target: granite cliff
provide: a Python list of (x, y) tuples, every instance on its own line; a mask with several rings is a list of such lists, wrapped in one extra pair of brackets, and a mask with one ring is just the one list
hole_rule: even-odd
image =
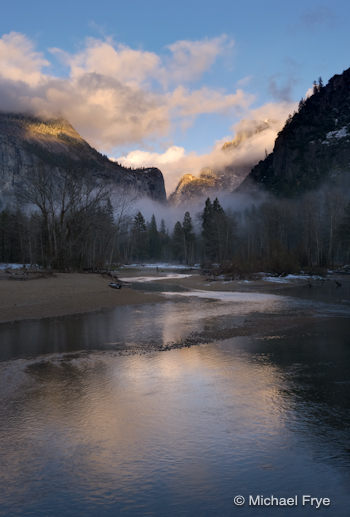
[[(175, 190), (169, 197), (170, 202), (177, 205), (195, 200), (196, 199), (209, 196), (214, 196), (219, 192), (231, 192), (237, 188), (249, 173), (260, 157), (264, 152), (259, 143), (255, 146), (256, 138), (263, 137), (268, 133), (275, 135), (279, 127), (279, 122), (274, 120), (241, 120), (237, 133), (234, 139), (223, 144), (217, 155), (219, 163), (211, 167), (205, 167), (200, 171), (198, 176), (190, 174), (185, 174), (180, 180)], [(249, 146), (255, 150), (250, 153), (244, 152)]]
[(333, 76), (325, 87), (321, 82), (314, 85), (314, 94), (299, 103), (299, 111), (289, 118), (275, 141), (273, 152), (255, 166), (239, 188), (239, 191), (248, 190), (257, 186), (275, 194), (285, 196), (293, 196), (317, 188), (327, 180), (348, 183), (350, 179), (350, 68), (341, 74)]
[(136, 195), (149, 197), (158, 201), (165, 201), (166, 197), (163, 176), (160, 170), (156, 168), (132, 169), (126, 168), (102, 155), (87, 143), (65, 119), (45, 119), (27, 115), (7, 113), (0, 113), (0, 195), (3, 202), (12, 197), (16, 189), (20, 189), (22, 181), (38, 168), (54, 175), (60, 172), (66, 172), (82, 175), (95, 181), (102, 182), (109, 186), (133, 191)]

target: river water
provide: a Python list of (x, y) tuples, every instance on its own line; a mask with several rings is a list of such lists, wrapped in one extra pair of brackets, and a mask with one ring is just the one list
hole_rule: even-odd
[[(212, 516), (310, 516), (348, 516), (350, 505), (350, 414), (350, 370), (349, 305), (262, 293), (180, 293), (169, 293), (163, 303), (118, 308), (105, 312), (0, 326), (0, 415), (0, 445), (1, 473), (0, 514), (8, 516)], [(248, 504), (249, 494), (282, 497), (299, 497), (298, 506), (283, 508), (253, 507)], [(302, 494), (329, 498), (332, 506), (316, 509), (301, 505)], [(244, 506), (234, 507), (233, 498), (239, 494), (248, 500)]]

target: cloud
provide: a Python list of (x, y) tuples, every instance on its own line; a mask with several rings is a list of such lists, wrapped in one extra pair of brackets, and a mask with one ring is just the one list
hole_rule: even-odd
[(20, 81), (25, 83), (30, 86), (35, 86), (42, 80), (42, 68), (49, 65), (49, 63), (40, 52), (35, 51), (33, 43), (25, 36), (16, 32), (12, 32), (3, 36), (0, 40), (0, 75), (15, 82)]
[[(197, 175), (204, 166), (217, 170), (229, 166), (240, 168), (252, 164), (264, 156), (265, 150), (270, 151), (276, 136), (288, 113), (293, 111), (290, 103), (282, 102), (266, 105), (256, 110), (249, 110), (255, 98), (240, 88), (232, 92), (206, 87), (194, 87), (189, 84), (197, 80), (212, 67), (218, 57), (230, 51), (234, 42), (225, 36), (197, 41), (179, 41), (168, 46), (162, 54), (132, 48), (114, 42), (111, 38), (86, 40), (84, 47), (73, 55), (56, 48), (50, 50), (53, 58), (63, 61), (68, 71), (65, 77), (56, 77), (48, 71), (51, 63), (36, 49), (32, 41), (22, 34), (10, 33), (0, 38), (0, 110), (32, 112), (45, 116), (65, 116), (90, 143), (105, 150), (112, 149), (125, 144), (135, 144), (136, 150), (117, 159), (124, 164), (134, 166), (158, 166), (164, 173), (168, 192), (173, 191), (180, 177), (186, 173)], [(194, 152), (186, 152), (183, 147), (171, 146), (163, 154), (138, 150), (144, 141), (167, 136), (175, 127), (185, 127), (193, 123), (199, 115), (218, 114), (243, 116), (243, 120), (232, 128), (231, 138), (236, 135), (236, 143), (224, 152), (222, 148), (223, 141), (216, 143), (211, 152), (201, 155)], [(266, 127), (261, 125), (263, 120), (268, 120)], [(279, 98), (287, 98), (287, 94), (280, 94)], [(248, 81), (248, 76), (241, 84)]]
[(184, 170), (187, 171), (188, 161), (192, 159), (195, 155), (193, 152), (189, 157), (183, 147), (175, 146), (170, 146), (164, 153), (151, 152), (140, 150), (134, 150), (128, 153), (127, 155), (116, 158), (116, 160), (123, 165), (133, 167), (147, 167), (151, 166), (160, 168), (164, 175), (167, 192), (170, 193), (174, 190)]
[(203, 113), (229, 113), (247, 108), (254, 98), (241, 90), (230, 92), (207, 88), (184, 88), (183, 83), (198, 80), (205, 71), (209, 70), (217, 58), (232, 48), (233, 42), (226, 36), (198, 41), (179, 41), (169, 45), (161, 55), (143, 50), (137, 50), (115, 42), (110, 37), (103, 40), (92, 38), (87, 39), (84, 47), (73, 55), (56, 48), (49, 49), (53, 59), (60, 59), (69, 71), (65, 77), (56, 77), (45, 70), (51, 64), (36, 50), (33, 42), (21, 34), (11, 33), (0, 38), (0, 110), (33, 112), (37, 115), (66, 117), (91, 144), (107, 150), (126, 144), (142, 144), (145, 140), (164, 137), (177, 127), (188, 127)]
[(192, 81), (200, 78), (204, 72), (208, 70), (219, 56), (232, 49), (235, 42), (226, 35), (223, 35), (217, 38), (194, 41), (182, 40), (166, 47), (171, 51), (172, 55), (167, 61), (166, 71), (167, 77), (176, 82)]
[(72, 77), (76, 77), (86, 73), (97, 73), (118, 79), (122, 77), (124, 82), (135, 86), (150, 81), (155, 81), (164, 86), (170, 83), (181, 83), (194, 81), (200, 79), (203, 74), (210, 69), (218, 57), (233, 47), (234, 42), (225, 35), (216, 38), (193, 41), (186, 40), (178, 41), (166, 47), (169, 53), (162, 56), (157, 55), (156, 53), (143, 50), (136, 50), (119, 43), (115, 43), (111, 37), (101, 40), (94, 38), (87, 38), (85, 48), (76, 54), (69, 54), (57, 48), (50, 49), (52, 54), (56, 55), (70, 68)]
[[(0, 110), (29, 111), (46, 116), (65, 116), (89, 142), (104, 149), (111, 149), (123, 144), (133, 144), (138, 147), (147, 139), (164, 137), (177, 125), (183, 127), (192, 123), (200, 114), (244, 114), (243, 120), (232, 127), (233, 144), (222, 151), (223, 141), (219, 141), (210, 152), (202, 155), (192, 152), (187, 153), (183, 147), (171, 146), (162, 153), (148, 152), (137, 149), (117, 159), (122, 163), (133, 166), (158, 166), (164, 174), (168, 193), (173, 191), (182, 175), (187, 173), (198, 175), (203, 167), (209, 167), (217, 171), (229, 166), (237, 171), (256, 162), (272, 149), (273, 143), (288, 114), (293, 111), (294, 105), (285, 101), (266, 105), (254, 110), (249, 110), (255, 98), (241, 89), (231, 92), (206, 87), (194, 88), (184, 85), (182, 81), (194, 81), (213, 65), (218, 56), (232, 48), (233, 42), (225, 36), (199, 41), (180, 41), (168, 46), (164, 56), (142, 50), (135, 50), (107, 39), (87, 39), (84, 48), (75, 54), (68, 54), (59, 49), (51, 49), (52, 55), (63, 61), (69, 71), (66, 77), (57, 77), (46, 72), (49, 63), (28, 38), (19, 33), (11, 33), (0, 38)], [(279, 92), (278, 98), (288, 98), (288, 92)]]
[(242, 90), (238, 90), (233, 94), (225, 94), (222, 92), (204, 87), (194, 91), (190, 91), (182, 86), (180, 86), (173, 91), (169, 97), (169, 105), (179, 117), (192, 117), (200, 114), (221, 113), (227, 113), (227, 111), (247, 109), (250, 104), (255, 100), (255, 96), (246, 93)]
[(184, 174), (190, 174), (198, 176), (202, 168), (207, 167), (217, 171), (229, 167), (238, 174), (257, 163), (261, 159), (265, 157), (265, 153), (271, 152), (278, 132), (282, 128), (289, 113), (293, 113), (296, 103), (280, 102), (282, 103), (269, 103), (249, 112), (246, 117), (232, 127), (232, 145), (223, 150), (223, 145), (230, 137), (218, 141), (210, 152), (201, 155), (194, 152), (186, 153), (184, 148), (175, 146), (169, 147), (164, 153), (159, 153), (135, 150), (124, 156), (118, 157), (117, 161), (127, 166), (155, 166), (160, 168), (164, 175), (167, 192), (169, 194), (174, 191), (178, 182)]
[(253, 78), (253, 75), (248, 75), (238, 80), (237, 83), (236, 82), (238, 88), (243, 88), (243, 87), (248, 85), (252, 82)]
[(161, 63), (160, 57), (154, 53), (140, 50), (135, 50), (121, 44), (114, 44), (110, 37), (103, 41), (93, 38), (86, 39), (86, 46), (84, 50), (73, 55), (64, 52), (56, 48), (51, 48), (51, 53), (59, 57), (70, 69), (70, 74), (72, 78), (78, 78), (86, 74), (97, 74), (112, 78), (132, 86), (138, 86), (150, 77), (157, 73)]
[(155, 96), (150, 93), (123, 84), (116, 80), (95, 74), (86, 74), (77, 80), (71, 81), (50, 78), (35, 88), (28, 88), (26, 84), (18, 81), (14, 82), (0, 77), (0, 109), (6, 111), (32, 112), (36, 114), (49, 117), (54, 116), (62, 116), (68, 119), (77, 130), (93, 145), (107, 149), (126, 143), (135, 142), (141, 143), (146, 137), (165, 136), (169, 131), (170, 125), (169, 108)]
[(147, 167), (151, 166), (156, 163), (156, 166), (167, 164), (171, 163), (176, 162), (183, 158), (185, 154), (185, 150), (183, 147), (175, 146), (171, 146), (163, 153), (151, 152), (140, 150), (135, 150), (130, 152), (126, 157), (122, 157), (118, 158), (118, 161), (123, 164), (130, 166), (140, 166)]

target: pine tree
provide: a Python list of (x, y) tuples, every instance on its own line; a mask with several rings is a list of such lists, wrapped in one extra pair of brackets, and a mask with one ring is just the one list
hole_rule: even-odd
[(146, 225), (145, 220), (141, 212), (139, 211), (134, 218), (134, 222), (133, 227), (135, 231), (141, 232), (145, 232), (146, 230)]
[(133, 254), (136, 259), (141, 260), (145, 259), (147, 255), (147, 232), (145, 220), (141, 212), (139, 211), (134, 218), (133, 226), (132, 230), (133, 248)]
[(149, 253), (149, 257), (154, 260), (155, 259), (159, 259), (160, 257), (160, 238), (155, 217), (153, 213), (148, 229), (148, 235)]
[(212, 204), (208, 197), (202, 216), (202, 234), (204, 245), (204, 250), (205, 258), (213, 262), (218, 262), (220, 263), (230, 256), (232, 243), (232, 234), (229, 221), (217, 197)]
[(172, 259), (171, 252), (172, 252), (170, 244), (170, 239), (165, 223), (164, 219), (161, 220), (161, 221), (159, 233), (160, 249), (160, 256), (162, 260), (168, 261)]
[(226, 215), (224, 210), (220, 204), (218, 198), (216, 198), (213, 203), (213, 218), (215, 229), (216, 258), (217, 261), (221, 263), (228, 258), (230, 252), (231, 238), (231, 231), (228, 219)]
[(161, 219), (160, 230), (160, 232), (162, 235), (166, 235), (167, 233), (166, 227), (164, 219)]
[(220, 204), (220, 203), (217, 197), (216, 197), (214, 201), (212, 207), (213, 205), (213, 213), (220, 216), (224, 214), (224, 211)]
[(192, 220), (189, 212), (187, 210), (184, 215), (183, 225), (183, 229), (185, 245), (185, 262), (188, 264), (193, 264), (194, 260), (195, 244), (195, 235), (193, 229)]
[(214, 218), (213, 207), (210, 198), (207, 198), (204, 210), (202, 214), (202, 235), (204, 247), (204, 254), (206, 258), (212, 261), (215, 261), (217, 254), (217, 250), (216, 235)]
[(183, 262), (185, 258), (185, 243), (183, 227), (179, 221), (177, 221), (174, 227), (173, 233), (172, 236), (172, 246), (173, 256), (174, 260), (176, 260), (180, 262)]

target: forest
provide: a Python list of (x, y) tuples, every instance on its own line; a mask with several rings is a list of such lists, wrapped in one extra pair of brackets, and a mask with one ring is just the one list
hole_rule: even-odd
[(292, 199), (280, 199), (270, 196), (256, 203), (250, 201), (244, 209), (236, 210), (230, 206), (223, 208), (218, 198), (206, 200), (201, 210), (192, 214), (186, 210), (181, 219), (167, 226), (164, 220), (157, 220), (157, 213), (147, 221), (141, 211), (135, 212), (133, 199), (122, 192), (116, 195), (105, 187), (90, 183), (76, 175), (62, 174), (54, 178), (39, 169), (18, 192), (15, 206), (0, 211), (0, 262), (29, 264), (63, 271), (108, 269), (123, 264), (161, 261), (208, 267), (214, 264), (231, 273), (235, 277), (244, 277), (254, 272), (265, 271), (281, 274), (303, 270), (320, 271), (350, 263), (350, 205), (348, 196), (340, 187), (332, 186)]

